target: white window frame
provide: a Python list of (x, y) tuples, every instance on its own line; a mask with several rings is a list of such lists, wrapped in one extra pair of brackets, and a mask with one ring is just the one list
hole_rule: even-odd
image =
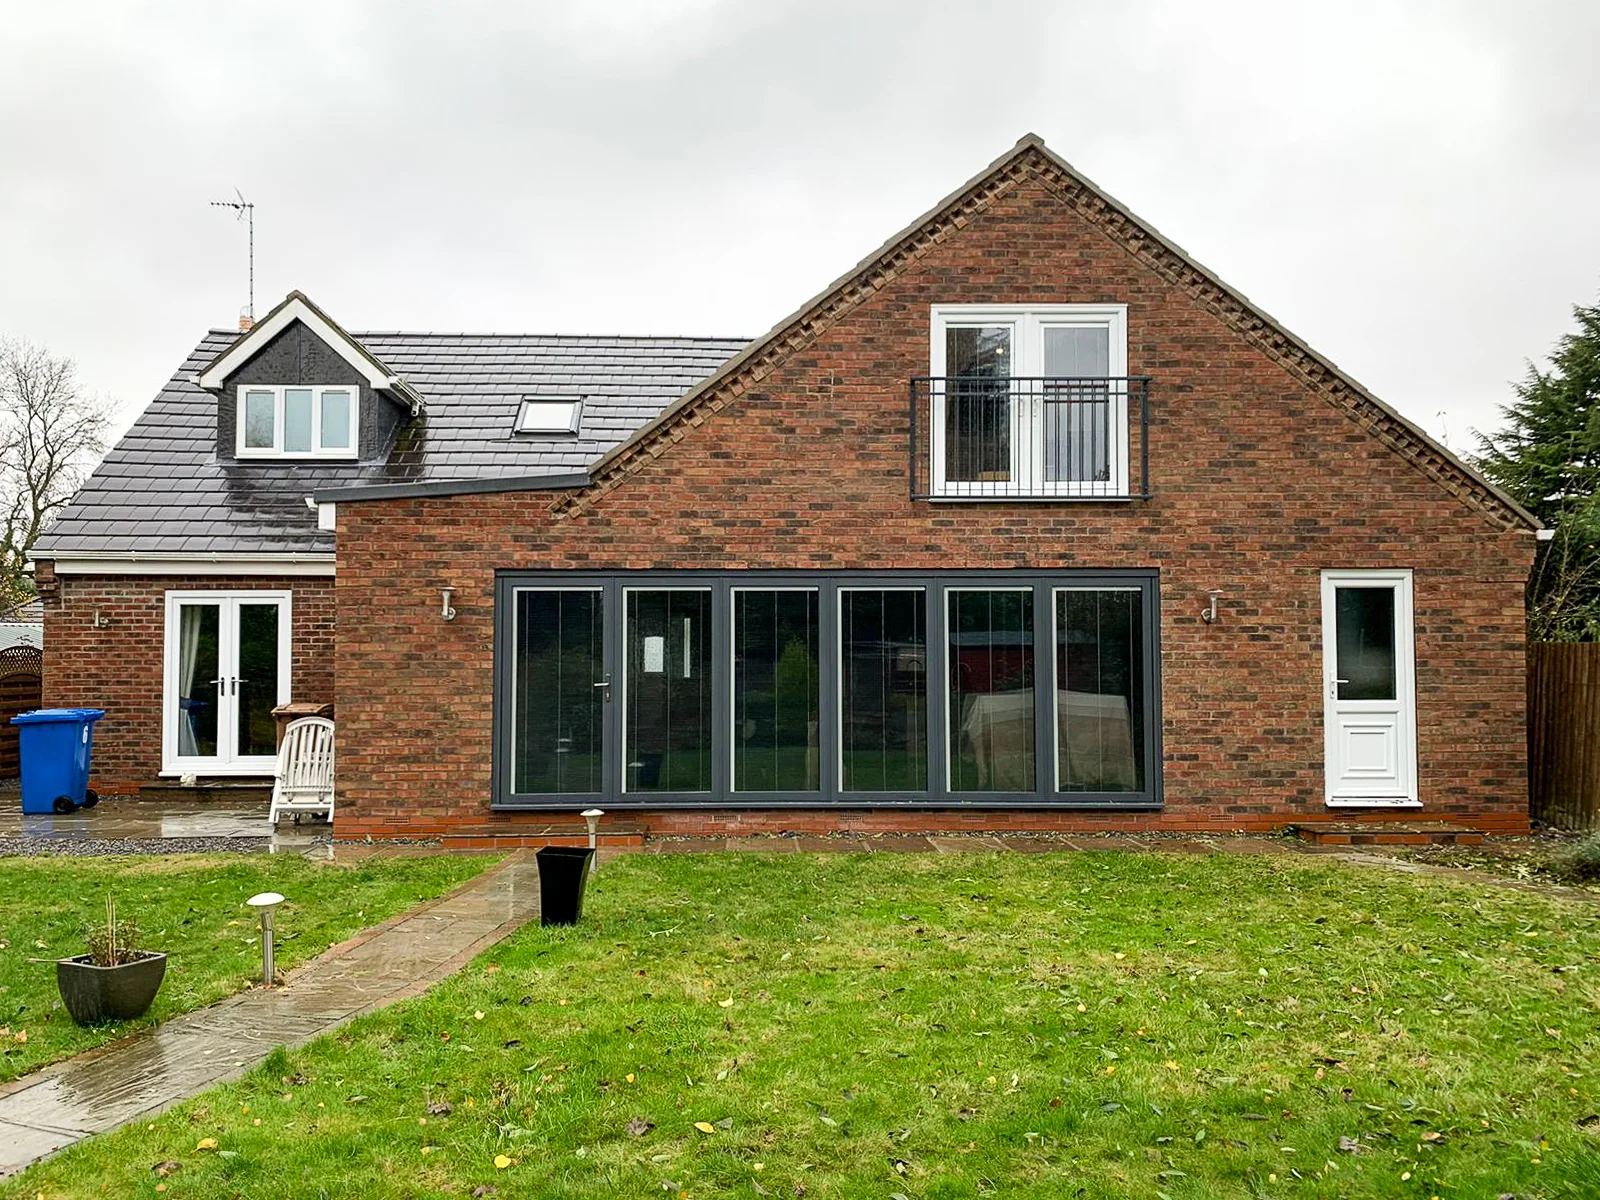
[(223, 758), (219, 755), (212, 757), (182, 757), (178, 752), (178, 705), (181, 642), (180, 614), (183, 604), (213, 603), (224, 611), (219, 615), (219, 666), (238, 653), (227, 654), (237, 636), (236, 624), (230, 628), (226, 612), (240, 604), (275, 603), (278, 607), (278, 706), (292, 700), (292, 620), (293, 592), (288, 590), (244, 590), (172, 590), (165, 592), (162, 717), (162, 776), (178, 776), (191, 773), (212, 776), (241, 775), (253, 776), (272, 775), (276, 765), (276, 755)]
[[(1110, 420), (1111, 481), (1048, 481), (1044, 479), (1045, 434), (1043, 405), (1033, 404), (1028, 397), (1014, 397), (1011, 406), (1011, 472), (1013, 479), (1032, 482), (1007, 484), (990, 481), (952, 481), (945, 478), (945, 393), (938, 384), (931, 389), (930, 478), (933, 498), (997, 500), (1070, 498), (1080, 496), (1111, 500), (1129, 497), (1129, 399), (1126, 387), (1112, 390)], [(1044, 330), (1054, 327), (1090, 327), (1108, 330), (1108, 379), (1127, 377), (1127, 306), (1123, 304), (1049, 304), (1041, 305), (935, 305), (930, 308), (930, 376), (939, 381), (947, 377), (947, 329), (1003, 325), (1012, 329), (1011, 366), (1015, 378), (1043, 377)]]
[[(358, 458), (361, 392), (359, 384), (321, 385), (278, 385), (240, 384), (237, 389), (236, 412), (236, 456), (241, 459), (333, 459), (352, 460)], [(312, 450), (287, 452), (283, 448), (285, 424), (285, 394), (287, 390), (310, 390), (312, 394)], [(350, 395), (350, 414), (349, 447), (321, 449), (323, 396), (324, 392), (342, 392)], [(274, 397), (274, 438), (272, 447), (247, 447), (245, 434), (246, 420), (246, 393), (270, 392)]]

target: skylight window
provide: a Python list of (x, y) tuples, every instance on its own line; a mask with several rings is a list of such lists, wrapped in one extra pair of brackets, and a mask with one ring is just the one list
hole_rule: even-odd
[(516, 433), (550, 436), (573, 435), (578, 434), (583, 400), (570, 398), (555, 399), (545, 398), (523, 400), (519, 413), (516, 426)]

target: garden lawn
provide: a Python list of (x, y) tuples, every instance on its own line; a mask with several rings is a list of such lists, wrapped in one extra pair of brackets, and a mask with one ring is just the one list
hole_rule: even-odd
[(629, 856), (607, 864), (594, 880), (583, 925), (566, 931), (528, 927), (422, 998), (370, 1016), (159, 1117), (74, 1148), (0, 1190), (6, 1196), (236, 1197), (908, 1197), (1584, 1197), (1600, 1196), (1599, 909), (1514, 892), (1297, 857), (1084, 854)]
[[(135, 1029), (224, 998), (260, 978), (259, 924), (254, 911), (244, 906), (246, 898), (269, 889), (289, 897), (276, 916), (277, 968), (290, 969), (364, 928), (447, 891), (495, 861), (484, 857), (439, 856), (315, 864), (294, 855), (184, 855), (157, 857), (85, 858), (0, 858), (0, 1082), (122, 1036)], [(85, 952), (84, 931), (92, 923), (104, 924), (106, 895), (116, 898), (119, 920), (135, 920), (142, 931), (141, 946), (168, 953), (167, 974), (152, 1008), (141, 1020), (83, 1028), (76, 1026), (60, 1004), (53, 961)]]

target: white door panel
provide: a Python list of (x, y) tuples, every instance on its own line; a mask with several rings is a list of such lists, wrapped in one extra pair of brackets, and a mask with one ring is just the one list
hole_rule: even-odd
[(1416, 806), (1417, 802), (1415, 691), (1410, 571), (1325, 571), (1322, 577), (1324, 664), (1326, 801), (1331, 805)]

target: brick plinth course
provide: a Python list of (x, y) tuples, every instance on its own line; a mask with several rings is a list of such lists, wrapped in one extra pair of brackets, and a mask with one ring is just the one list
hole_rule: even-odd
[[(207, 591), (281, 590), (292, 592), (291, 688), (294, 699), (330, 700), (334, 693), (334, 588), (330, 577), (216, 576), (57, 574), (49, 561), (37, 566), (37, 582), (45, 607), (44, 706), (104, 707), (107, 716), (95, 726), (90, 783), (103, 794), (136, 794), (141, 786), (155, 781), (161, 769), (165, 597), (168, 590)], [(108, 624), (97, 628), (93, 620), (97, 611)]]
[[(1413, 570), (1420, 794), (1427, 816), (1504, 834), (1526, 830), (1523, 591), (1536, 540), (1511, 509), (1207, 277), (1027, 154), (792, 326), (777, 347), (733, 371), (576, 493), (523, 492), (340, 503), (338, 537), (339, 836), (548, 837), (551, 814), (490, 812), (494, 578), (496, 570), (772, 569), (776, 570), (1159, 568), (1164, 807), (1160, 813), (1045, 810), (629, 810), (617, 816), (649, 834), (730, 836), (769, 832), (1255, 830), (1352, 817), (1324, 807), (1321, 570), (1404, 567)], [(1117, 503), (932, 503), (908, 497), (908, 378), (928, 371), (931, 304), (1127, 303), (1129, 373), (1153, 376), (1149, 449), (1152, 500)], [(1222, 589), (1216, 625), (1199, 619), (1210, 588)], [(439, 619), (440, 588), (453, 588), (454, 621)]]

